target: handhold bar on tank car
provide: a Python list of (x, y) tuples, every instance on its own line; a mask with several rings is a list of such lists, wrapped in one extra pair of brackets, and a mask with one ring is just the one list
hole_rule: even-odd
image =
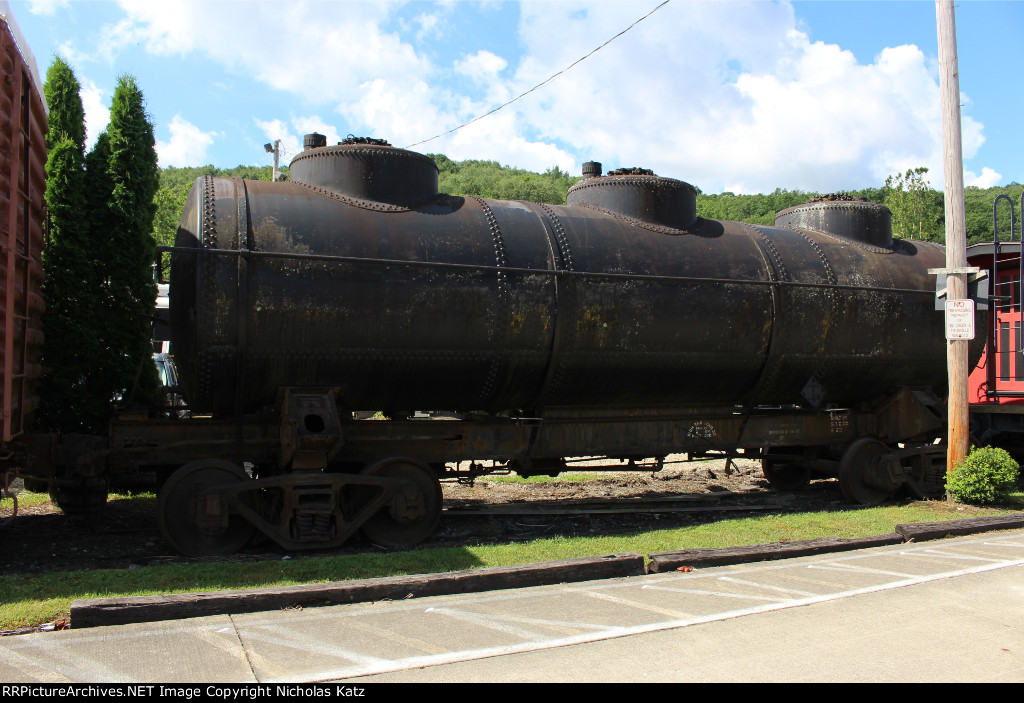
[(660, 281), (725, 285), (779, 286), (786, 287), (910, 294), (934, 296), (934, 289), (910, 289), (875, 286), (751, 279), (736, 279), (659, 275), (651, 274), (580, 271), (561, 269), (535, 269), (516, 267), (424, 261), (385, 259), (381, 258), (287, 253), (244, 250), (162, 246), (157, 248), (158, 259), (157, 264), (158, 271), (162, 270), (162, 253), (201, 255), (216, 255), (311, 261), (450, 269), (478, 272), (511, 273), (565, 277)]

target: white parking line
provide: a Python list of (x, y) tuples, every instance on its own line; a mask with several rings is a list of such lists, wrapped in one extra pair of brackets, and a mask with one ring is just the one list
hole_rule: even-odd
[(647, 603), (643, 603), (629, 599), (604, 593), (597, 592), (587, 589), (567, 589), (563, 589), (570, 592), (581, 593), (589, 597), (624, 605), (631, 608), (649, 612), (653, 612), (668, 616), (677, 619), (682, 619), (693, 617), (693, 614), (674, 609), (666, 608)]
[(762, 589), (776, 591), (789, 594), (803, 596), (813, 596), (818, 595), (816, 593), (763, 584), (747, 580), (723, 576), (719, 580)]
[(932, 549), (915, 552), (900, 552), (904, 555), (918, 557), (926, 557), (927, 555), (936, 556), (946, 559), (951, 559), (969, 561), (979, 561), (991, 563), (1000, 563), (1008, 560), (1001, 558), (990, 558), (967, 555), (956, 554), (941, 550)]
[(259, 641), (278, 646), (308, 652), (313, 652), (352, 661), (365, 666), (376, 666), (385, 665), (392, 660), (364, 654), (348, 648), (322, 641), (314, 641), (309, 638), (294, 632), (282, 625), (266, 625), (261, 628), (265, 632), (248, 630), (242, 635), (243, 643), (247, 640)]
[(844, 564), (836, 562), (828, 562), (824, 565), (808, 565), (807, 568), (812, 569), (850, 573), (863, 573), (867, 574), (891, 576), (902, 578), (910, 578), (915, 575), (906, 573)]
[(774, 602), (772, 603), (786, 602), (788, 599), (783, 598), (734, 593), (730, 592), (680, 588), (665, 586), (642, 586), (643, 589), (657, 590), (700, 595), (707, 595), (717, 597), (759, 601)]
[(424, 612), (441, 614), (449, 617), (471, 623), (480, 627), (491, 629), (521, 639), (534, 642), (539, 642), (549, 638), (551, 636), (544, 633), (511, 625), (503, 616), (465, 611), (452, 608), (429, 608)]

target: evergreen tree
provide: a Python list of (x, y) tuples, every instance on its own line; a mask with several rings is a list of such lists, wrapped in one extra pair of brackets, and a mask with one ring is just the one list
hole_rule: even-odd
[(109, 314), (104, 321), (104, 338), (107, 351), (104, 367), (105, 380), (112, 384), (112, 395), (124, 401), (151, 401), (157, 397), (159, 382), (152, 360), (151, 325), (155, 310), (156, 286), (153, 276), (155, 246), (152, 235), (155, 210), (154, 198), (159, 187), (159, 175), (153, 127), (145, 111), (144, 98), (133, 77), (121, 76), (113, 96), (107, 138), (97, 142), (97, 168), (101, 165), (105, 151), (110, 191), (109, 208), (98, 215), (97, 222), (104, 222), (97, 235), (102, 280), (106, 283)]
[(105, 411), (86, 386), (92, 370), (92, 357), (98, 346), (98, 292), (95, 283), (95, 263), (86, 216), (86, 185), (84, 169), (84, 110), (79, 94), (80, 86), (71, 68), (58, 57), (48, 69), (44, 90), (50, 111), (49, 122), (46, 198), (48, 210), (48, 244), (43, 253), (44, 280), (43, 291), (48, 303), (43, 320), (45, 339), (42, 354), (44, 373), (40, 389), (41, 404), (36, 418), (43, 429), (69, 432), (100, 432), (106, 419)]
[(80, 85), (71, 67), (60, 57), (56, 57), (48, 70), (43, 89), (49, 111), (48, 118), (50, 140), (48, 146), (52, 150), (61, 134), (67, 136), (78, 148), (80, 160), (84, 155), (85, 137), (84, 107), (80, 97)]

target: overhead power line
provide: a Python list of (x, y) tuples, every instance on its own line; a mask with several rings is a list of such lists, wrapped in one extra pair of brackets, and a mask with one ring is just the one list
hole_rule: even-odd
[(403, 148), (409, 149), (451, 134), (469, 125), (485, 118), (503, 109), (550, 82), (562, 74), (568, 71), (629, 31), (638, 24), (646, 19), (672, 0), (665, 0), (649, 12), (635, 21), (630, 25), (585, 55), (540, 83), (510, 100), (473, 119), (445, 132), (407, 146)]

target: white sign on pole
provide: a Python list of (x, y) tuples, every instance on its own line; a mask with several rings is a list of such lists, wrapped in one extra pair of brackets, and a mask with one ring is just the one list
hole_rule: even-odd
[(946, 340), (970, 340), (975, 338), (975, 308), (974, 301), (970, 299), (946, 300)]

